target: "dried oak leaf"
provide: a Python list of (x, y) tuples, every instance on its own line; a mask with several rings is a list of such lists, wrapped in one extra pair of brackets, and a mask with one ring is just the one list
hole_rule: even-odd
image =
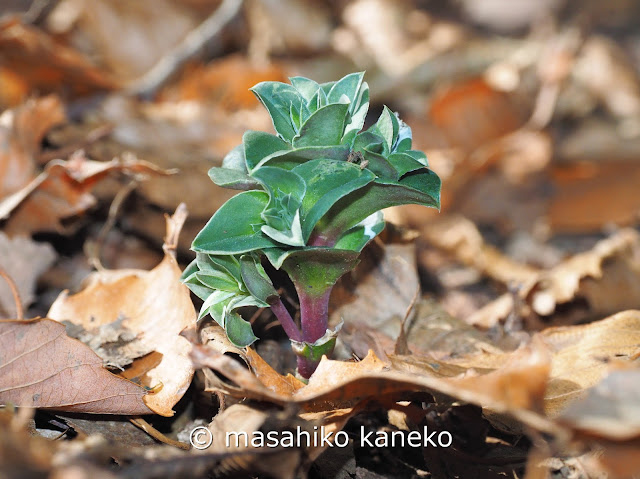
[(47, 408), (65, 411), (106, 414), (139, 415), (153, 413), (142, 400), (148, 391), (138, 385), (115, 375), (103, 368), (101, 359), (85, 345), (66, 336), (64, 325), (50, 319), (37, 319), (28, 321), (6, 320), (0, 321), (0, 403), (13, 404), (24, 407)]
[[(142, 379), (143, 384), (153, 387), (162, 386), (161, 391), (143, 398), (145, 402), (155, 413), (165, 416), (173, 416), (172, 408), (184, 394), (189, 386), (194, 370), (189, 356), (190, 342), (179, 334), (182, 330), (195, 323), (197, 316), (188, 290), (180, 281), (181, 271), (174, 256), (178, 233), (187, 215), (185, 205), (180, 205), (173, 216), (167, 220), (167, 236), (165, 240), (165, 256), (161, 263), (150, 271), (136, 270), (102, 270), (89, 275), (85, 289), (71, 296), (64, 290), (51, 307), (49, 316), (60, 321), (67, 320), (88, 330), (121, 320), (124, 327), (135, 333), (143, 345), (163, 356), (159, 364), (151, 363), (152, 368), (145, 373)], [(133, 358), (133, 368), (138, 360), (143, 362), (146, 358)]]
[(45, 170), (20, 190), (0, 201), (0, 220), (6, 219), (5, 230), (8, 234), (29, 234), (40, 231), (54, 231), (65, 232), (61, 220), (79, 214), (95, 204), (95, 199), (89, 192), (95, 185), (109, 174), (118, 171), (130, 176), (143, 175), (171, 175), (175, 171), (163, 170), (150, 163), (138, 159), (132, 155), (125, 155), (107, 162), (99, 162), (86, 159), (82, 153), (78, 152), (67, 161), (55, 160), (48, 163)]
[(63, 105), (57, 97), (52, 95), (42, 98), (29, 100), (24, 104), (14, 109), (4, 111), (0, 117), (0, 199), (19, 190), (36, 176), (36, 165), (33, 157), (39, 152), (42, 139), (50, 128), (64, 121), (65, 117)]
[(22, 24), (18, 19), (9, 17), (0, 22), (0, 61), (6, 69), (17, 74), (26, 85), (27, 91), (54, 92), (67, 92), (74, 96), (80, 96), (99, 91), (108, 91), (116, 88), (117, 84), (107, 73), (90, 64), (88, 60), (77, 52), (53, 40), (51, 36), (41, 30), (29, 25)]
[[(591, 317), (604, 316), (622, 310), (640, 307), (640, 248), (640, 234), (632, 229), (623, 229), (611, 237), (597, 243), (592, 250), (575, 255), (547, 271), (542, 271), (521, 283), (518, 294), (526, 307), (519, 313), (525, 316), (532, 313), (542, 316), (548, 316), (554, 313), (558, 305), (565, 304), (580, 299), (586, 302)], [(467, 319), (470, 324), (488, 328), (505, 318), (514, 309), (511, 294), (506, 294), (493, 301)]]
[(553, 355), (551, 375), (546, 395), (545, 409), (550, 416), (557, 416), (572, 401), (584, 396), (587, 390), (600, 382), (610, 369), (610, 362), (614, 360), (632, 360), (640, 351), (640, 311), (631, 310), (621, 312), (599, 321), (584, 325), (576, 326), (549, 328), (541, 333), (546, 343), (551, 347)]
[[(47, 243), (39, 243), (24, 237), (8, 238), (4, 233), (0, 231), (0, 266), (15, 282), (23, 308), (27, 306), (33, 301), (37, 278), (48, 269), (56, 258), (55, 250)], [(15, 300), (8, 285), (3, 280), (0, 284), (0, 317), (9, 318), (16, 318)]]

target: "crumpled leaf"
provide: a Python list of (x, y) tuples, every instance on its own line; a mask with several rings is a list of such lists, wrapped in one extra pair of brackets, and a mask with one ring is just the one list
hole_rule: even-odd
[(618, 313), (605, 319), (584, 325), (565, 327), (549, 328), (541, 333), (545, 341), (552, 349), (554, 356), (552, 364), (551, 378), (548, 385), (545, 407), (549, 415), (556, 416), (573, 400), (583, 396), (588, 388), (595, 386), (605, 377), (610, 368), (609, 361), (631, 361), (640, 351), (640, 310), (630, 310)]
[(111, 172), (120, 171), (130, 176), (141, 175), (169, 175), (175, 172), (160, 169), (152, 164), (138, 159), (132, 155), (125, 155), (107, 162), (99, 162), (86, 159), (82, 153), (78, 152), (67, 161), (55, 160), (48, 163), (45, 170), (20, 190), (0, 201), (0, 220), (6, 219), (5, 231), (10, 234), (29, 234), (40, 231), (66, 231), (60, 220), (79, 214), (95, 204), (95, 198), (88, 192)]
[(28, 91), (53, 92), (68, 92), (77, 96), (86, 95), (98, 91), (107, 91), (115, 88), (119, 85), (105, 72), (90, 64), (88, 60), (77, 52), (53, 40), (51, 36), (34, 26), (22, 24), (18, 19), (9, 17), (0, 23), (0, 49), (3, 53), (3, 65), (19, 75), (28, 85)]
[(35, 156), (40, 150), (41, 141), (49, 129), (65, 120), (65, 115), (62, 103), (56, 96), (51, 95), (43, 98), (29, 100), (24, 104), (12, 110), (5, 110), (0, 117), (0, 199), (23, 188), (36, 174)]
[(64, 325), (50, 319), (37, 319), (28, 321), (0, 320), (0, 402), (5, 405), (10, 403), (24, 407), (49, 408), (59, 410), (89, 413), (133, 415), (149, 414), (153, 412), (142, 402), (147, 392), (143, 387), (112, 374), (103, 368), (101, 359), (85, 345), (66, 336)]
[(144, 382), (152, 387), (163, 386), (159, 392), (144, 399), (149, 408), (162, 416), (173, 416), (172, 408), (185, 393), (193, 376), (193, 367), (189, 358), (190, 343), (179, 335), (183, 329), (195, 323), (196, 313), (190, 298), (189, 290), (180, 282), (181, 271), (174, 256), (178, 233), (186, 217), (186, 208), (182, 204), (167, 222), (168, 233), (165, 243), (165, 256), (161, 263), (150, 271), (134, 270), (107, 270), (95, 272), (88, 278), (86, 287), (77, 294), (70, 295), (64, 290), (51, 307), (48, 315), (59, 320), (67, 320), (88, 330), (97, 326), (111, 323), (123, 317), (122, 325), (136, 333), (143, 344), (162, 355), (162, 359), (158, 365), (146, 372)]
[[(33, 241), (29, 238), (22, 237), (8, 238), (4, 233), (0, 232), (0, 266), (14, 281), (18, 290), (23, 307), (28, 306), (33, 300), (38, 277), (49, 268), (57, 256), (53, 248), (47, 243), (40, 243)], [(16, 318), (16, 311), (15, 300), (7, 283), (3, 280), (0, 284), (0, 317), (7, 318)]]
[[(525, 315), (533, 312), (541, 316), (550, 316), (559, 305), (566, 304), (578, 299), (586, 302), (591, 317), (603, 316), (622, 310), (640, 307), (640, 240), (640, 236), (634, 229), (623, 229), (611, 237), (597, 243), (592, 250), (578, 254), (564, 261), (555, 267), (535, 274), (520, 284), (518, 294), (525, 304), (525, 309), (519, 313)], [(469, 323), (484, 327), (490, 327), (508, 315), (513, 310), (511, 294), (505, 294), (478, 311), (467, 319)]]

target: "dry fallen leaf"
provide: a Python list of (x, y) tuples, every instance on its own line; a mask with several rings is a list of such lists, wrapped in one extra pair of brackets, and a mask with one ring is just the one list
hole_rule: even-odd
[(133, 270), (107, 270), (95, 272), (89, 277), (85, 288), (77, 294), (69, 295), (65, 290), (51, 306), (48, 316), (60, 320), (67, 320), (88, 330), (118, 321), (129, 330), (136, 333), (139, 340), (146, 348), (162, 354), (162, 360), (144, 375), (143, 384), (153, 387), (163, 387), (157, 393), (145, 397), (145, 402), (155, 413), (166, 416), (173, 416), (172, 408), (185, 393), (191, 381), (193, 368), (189, 355), (190, 344), (179, 332), (196, 322), (196, 313), (188, 290), (180, 281), (181, 271), (174, 256), (178, 233), (186, 217), (186, 209), (182, 204), (167, 222), (168, 234), (165, 240), (165, 256), (162, 262), (151, 271)]
[(65, 115), (62, 103), (58, 98), (52, 95), (47, 97), (29, 100), (24, 104), (12, 110), (5, 110), (0, 117), (0, 199), (21, 189), (36, 176), (36, 170), (35, 155), (40, 151), (42, 139), (50, 128), (64, 121)]
[(549, 328), (541, 333), (545, 341), (552, 349), (553, 355), (551, 377), (548, 385), (545, 408), (550, 416), (557, 416), (571, 401), (583, 396), (588, 388), (593, 387), (601, 381), (610, 368), (609, 362), (615, 360), (630, 360), (640, 352), (640, 311), (631, 310), (621, 312), (603, 320), (580, 326)]
[[(15, 282), (23, 308), (28, 306), (33, 301), (37, 278), (49, 268), (57, 256), (52, 246), (47, 243), (40, 243), (24, 237), (8, 238), (4, 233), (0, 232), (0, 266)], [(15, 301), (8, 284), (3, 280), (0, 284), (0, 318), (17, 318)]]
[(138, 385), (115, 375), (103, 368), (101, 359), (85, 345), (66, 336), (64, 325), (50, 319), (36, 319), (27, 321), (6, 320), (0, 321), (0, 403), (24, 407), (47, 408), (66, 411), (105, 414), (139, 415), (152, 413), (142, 400), (148, 391)]
[[(19, 20), (9, 17), (0, 22), (0, 51), (2, 51), (2, 63), (8, 70), (17, 74), (26, 85), (26, 91), (37, 91), (45, 93), (54, 92), (65, 92), (77, 96), (85, 95), (96, 92), (114, 89), (118, 85), (108, 74), (92, 65), (79, 53), (53, 40), (51, 36), (34, 26), (21, 24)], [(3, 98), (3, 100), (18, 101), (22, 98)]]
[(48, 163), (44, 171), (20, 190), (0, 201), (0, 221), (6, 218), (5, 231), (9, 234), (28, 234), (41, 231), (65, 231), (61, 220), (79, 214), (95, 204), (95, 199), (89, 192), (95, 184), (103, 179), (110, 173), (120, 171), (130, 176), (143, 175), (168, 175), (174, 172), (160, 169), (152, 164), (138, 159), (131, 155), (126, 155), (108, 162), (99, 162), (86, 159), (80, 151), (67, 161), (55, 160)]
[[(597, 243), (592, 250), (578, 254), (564, 261), (553, 268), (543, 271), (524, 280), (519, 286), (518, 295), (525, 304), (523, 309), (517, 312), (523, 316), (533, 313), (542, 316), (550, 316), (561, 305), (577, 300), (584, 301), (588, 308), (588, 317), (601, 317), (622, 310), (640, 307), (640, 239), (640, 235), (633, 229), (623, 229), (611, 237)], [(487, 328), (491, 327), (513, 311), (513, 303), (511, 294), (505, 294), (467, 318), (469, 323)]]

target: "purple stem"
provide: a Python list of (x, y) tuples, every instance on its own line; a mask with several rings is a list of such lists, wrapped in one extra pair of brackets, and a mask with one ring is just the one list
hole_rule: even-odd
[(275, 315), (290, 339), (300, 342), (303, 342), (303, 336), (280, 298), (278, 298), (277, 301), (270, 305), (271, 310)]
[(302, 287), (297, 288), (298, 296), (300, 301), (301, 321), (302, 335), (305, 342), (313, 343), (324, 335), (328, 327), (328, 307), (332, 286), (328, 287), (323, 293), (310, 295)]

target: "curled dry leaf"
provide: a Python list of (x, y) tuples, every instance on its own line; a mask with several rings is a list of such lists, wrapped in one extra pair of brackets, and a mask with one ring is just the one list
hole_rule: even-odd
[(459, 215), (448, 215), (430, 222), (422, 231), (425, 238), (434, 246), (447, 252), (460, 262), (474, 268), (491, 278), (506, 284), (512, 281), (523, 283), (529, 282), (538, 276), (539, 270), (512, 260), (501, 253), (497, 248), (486, 244), (474, 223)]
[(629, 369), (613, 370), (600, 382), (586, 391), (584, 397), (568, 406), (559, 417), (559, 420), (575, 429), (591, 435), (619, 441), (632, 439), (640, 437), (640, 369)]
[[(107, 74), (89, 63), (87, 59), (75, 51), (53, 40), (51, 36), (36, 27), (25, 25), (15, 18), (6, 18), (0, 24), (0, 50), (2, 54), (3, 66), (20, 77), (21, 82), (25, 84), (25, 91), (56, 92), (68, 92), (75, 96), (87, 95), (94, 92), (114, 89), (117, 85)], [(5, 98), (0, 97), (5, 101), (19, 103), (23, 98)]]
[(331, 299), (332, 305), (340, 305), (331, 313), (330, 324), (337, 325), (343, 320), (348, 331), (360, 330), (383, 342), (382, 334), (395, 339), (399, 334), (403, 318), (419, 285), (416, 263), (416, 253), (415, 244), (398, 242), (387, 244), (380, 242), (373, 242), (363, 253), (360, 262), (355, 270), (341, 278), (332, 293)]
[[(181, 223), (186, 219), (186, 208), (182, 204), (167, 222), (168, 235), (165, 241), (165, 256), (161, 263), (150, 271), (136, 270), (106, 270), (93, 273), (88, 279), (86, 287), (78, 293), (73, 295), (63, 292), (54, 303), (49, 312), (50, 317), (60, 320), (67, 320), (88, 330), (121, 320), (124, 327), (136, 333), (140, 342), (149, 349), (161, 354), (162, 358), (159, 364), (151, 363), (153, 367), (145, 373), (141, 379), (142, 383), (151, 387), (163, 387), (159, 392), (145, 397), (145, 402), (155, 413), (166, 416), (173, 416), (172, 408), (185, 393), (193, 376), (193, 367), (189, 357), (190, 341), (179, 335), (181, 331), (196, 322), (196, 313), (188, 290), (180, 281), (181, 271), (173, 254), (172, 245), (176, 244)], [(146, 358), (134, 358), (132, 367)]]
[(640, 337), (640, 311), (630, 310), (621, 312), (603, 320), (584, 325), (567, 327), (549, 328), (541, 333), (545, 341), (552, 349), (553, 356), (551, 376), (547, 390), (545, 407), (549, 415), (556, 416), (573, 400), (582, 397), (587, 389), (596, 385), (602, 380), (610, 369), (610, 362), (614, 360), (625, 361), (633, 358), (639, 353)]
[(42, 98), (29, 100), (24, 104), (12, 110), (5, 110), (0, 117), (0, 199), (21, 189), (36, 175), (36, 166), (33, 157), (39, 152), (42, 139), (50, 128), (64, 121), (65, 115), (62, 103), (58, 98), (52, 95)]
[[(27, 306), (33, 301), (37, 278), (48, 269), (56, 258), (56, 253), (49, 243), (38, 243), (28, 238), (22, 237), (8, 238), (4, 233), (0, 232), (0, 266), (15, 282), (23, 308)], [(3, 280), (0, 284), (0, 317), (7, 318), (16, 318), (15, 300), (7, 283)]]
[(138, 159), (132, 155), (126, 155), (108, 162), (99, 162), (86, 159), (82, 152), (78, 152), (67, 161), (57, 160), (49, 162), (43, 172), (20, 190), (0, 201), (0, 221), (6, 218), (5, 231), (10, 234), (29, 234), (39, 231), (65, 231), (60, 220), (79, 214), (95, 204), (95, 199), (89, 192), (95, 185), (109, 174), (118, 171), (130, 176), (143, 175), (172, 175), (174, 171), (160, 169), (152, 164)]
[[(622, 310), (640, 307), (640, 248), (640, 234), (631, 229), (624, 229), (611, 237), (601, 241), (591, 250), (574, 256), (564, 261), (555, 267), (532, 276), (521, 283), (518, 294), (526, 306), (519, 313), (525, 316), (532, 312), (541, 316), (549, 316), (555, 311), (558, 305), (566, 304), (578, 299), (585, 301), (589, 309), (589, 317), (603, 316)], [(507, 294), (497, 299), (473, 314), (467, 321), (473, 324), (488, 328), (505, 318), (514, 309), (511, 295)]]
[(48, 408), (59, 410), (88, 413), (134, 415), (148, 414), (152, 412), (142, 400), (148, 391), (138, 385), (115, 375), (103, 368), (101, 359), (89, 348), (78, 341), (67, 336), (63, 325), (51, 319), (38, 319), (28, 321), (0, 320), (0, 403), (17, 405), (23, 407)]

